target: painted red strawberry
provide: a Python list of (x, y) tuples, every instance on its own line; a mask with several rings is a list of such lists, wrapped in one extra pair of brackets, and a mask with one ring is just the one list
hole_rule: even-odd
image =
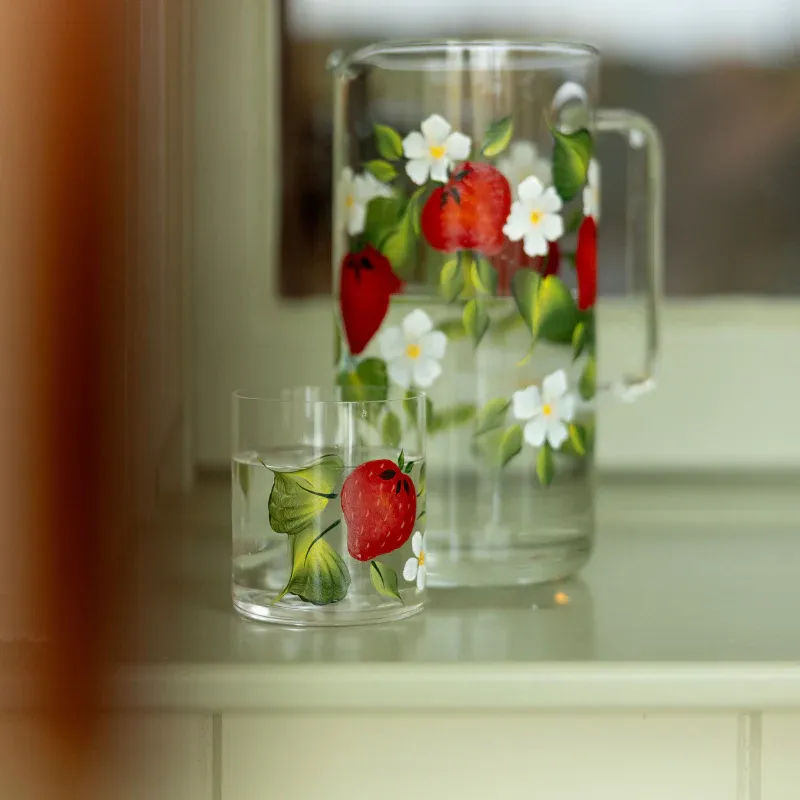
[(340, 272), (340, 306), (345, 333), (351, 354), (357, 355), (362, 352), (379, 328), (388, 311), (390, 295), (401, 290), (403, 284), (393, 272), (389, 260), (371, 245), (368, 245), (358, 253), (348, 253), (343, 259)]
[(560, 267), (560, 250), (557, 241), (548, 241), (548, 251), (546, 263), (542, 272), (543, 276), (557, 275)]
[(580, 310), (585, 310), (590, 308), (595, 304), (597, 292), (597, 228), (594, 218), (589, 216), (584, 218), (579, 228), (576, 253), (575, 258), (578, 288), (578, 296), (577, 305)]
[(362, 561), (368, 561), (401, 547), (411, 535), (416, 518), (416, 492), (412, 479), (403, 473), (395, 462), (387, 459), (380, 459), (364, 463), (355, 469), (344, 482), (341, 493), (341, 506), (348, 529), (348, 551), (353, 558)]
[(467, 161), (455, 166), (448, 182), (434, 191), (424, 205), (421, 216), (422, 233), (433, 248), (447, 252), (471, 248), (488, 256), (499, 252), (504, 242), (503, 228), (511, 208), (511, 191), (507, 180), (500, 171), (490, 164)]

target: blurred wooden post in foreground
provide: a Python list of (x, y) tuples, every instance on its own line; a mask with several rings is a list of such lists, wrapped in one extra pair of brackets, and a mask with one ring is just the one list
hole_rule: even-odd
[[(188, 264), (183, 258), (182, 141), (169, 138), (173, 127), (184, 121), (179, 70), (169, 72), (168, 43), (177, 41), (180, 58), (182, 0), (44, 0), (34, 3), (5, 0), (0, 4), (0, 266), (0, 377), (0, 440), (3, 444), (0, 483), (0, 522), (6, 555), (0, 561), (0, 643), (4, 686), (26, 685), (32, 696), (6, 696), (0, 718), (0, 796), (72, 797), (87, 752), (92, 749), (105, 672), (115, 638), (136, 598), (125, 592), (134, 551), (133, 510), (145, 516), (154, 505), (157, 463), (171, 439), (186, 440), (187, 420), (183, 397), (183, 302)], [(45, 714), (29, 716), (30, 700)], [(177, 160), (176, 170), (165, 172), (168, 160)]]

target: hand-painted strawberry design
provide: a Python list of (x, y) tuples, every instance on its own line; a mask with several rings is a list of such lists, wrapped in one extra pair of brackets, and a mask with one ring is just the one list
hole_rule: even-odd
[(416, 518), (416, 492), (412, 479), (401, 471), (396, 463), (386, 458), (367, 462), (356, 468), (344, 482), (341, 493), (341, 506), (348, 529), (348, 550), (351, 556), (360, 561), (368, 561), (401, 547), (411, 535)]
[(500, 252), (491, 257), (491, 262), (497, 272), (498, 278), (497, 295), (506, 295), (510, 293), (511, 280), (518, 269), (532, 269), (544, 276), (558, 274), (560, 267), (560, 250), (557, 242), (549, 242), (547, 256), (528, 256), (524, 251), (522, 240), (514, 242), (506, 239)]
[(507, 180), (501, 172), (490, 164), (465, 161), (455, 166), (447, 183), (433, 191), (423, 208), (421, 216), (421, 230), (432, 247), (441, 251), (450, 252), (465, 249), (475, 250), (490, 256), (500, 251), (504, 243), (503, 227), (511, 209), (511, 191)]
[(354, 355), (360, 354), (365, 348), (379, 328), (388, 311), (390, 295), (401, 290), (403, 284), (392, 270), (389, 260), (370, 244), (357, 253), (348, 253), (343, 259), (340, 272), (340, 306), (344, 328), (350, 351)]
[(560, 268), (560, 249), (557, 241), (548, 241), (548, 251), (546, 260), (542, 273), (544, 276), (557, 275)]
[(577, 307), (581, 310), (586, 310), (595, 305), (597, 290), (597, 227), (593, 217), (585, 217), (582, 222), (578, 231), (577, 249), (575, 258), (578, 289)]

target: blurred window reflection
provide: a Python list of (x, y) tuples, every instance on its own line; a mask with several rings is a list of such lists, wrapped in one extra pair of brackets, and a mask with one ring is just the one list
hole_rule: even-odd
[[(387, 38), (478, 37), (522, 37), (576, 39), (595, 43), (603, 52), (602, 105), (630, 107), (649, 115), (663, 133), (667, 160), (667, 293), (678, 296), (729, 293), (800, 294), (800, 92), (800, 0), (675, 0), (668, 4), (629, 0), (573, 0), (533, 5), (526, 0), (405, 0), (401, 3), (366, 0), (283, 0), (283, 269), (280, 286), (284, 294), (298, 296), (329, 292), (330, 158), (331, 115), (330, 80), (324, 66), (329, 52)], [(624, 219), (622, 206), (626, 182), (623, 147), (612, 140), (600, 144), (605, 213), (601, 242), (601, 291), (616, 295), (624, 290)]]

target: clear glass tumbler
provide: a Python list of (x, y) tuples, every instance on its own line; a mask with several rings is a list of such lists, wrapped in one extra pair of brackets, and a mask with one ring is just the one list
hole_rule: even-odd
[[(592, 47), (564, 42), (448, 41), (378, 43), (338, 60), (334, 66), (334, 183), (333, 271), (338, 305), (338, 379), (344, 386), (380, 374), (388, 378), (390, 398), (422, 390), (427, 394), (430, 445), (428, 506), (429, 575), (434, 585), (513, 585), (561, 579), (576, 572), (590, 556), (594, 529), (593, 453), (596, 394), (609, 388), (630, 398), (650, 386), (656, 347), (656, 309), (661, 279), (661, 152), (656, 129), (638, 113), (598, 109), (599, 54)], [(644, 357), (627, 376), (603, 382), (597, 378), (597, 241), (601, 218), (600, 167), (593, 149), (597, 136), (609, 130), (625, 136), (632, 166), (643, 178), (629, 196), (630, 263), (646, 309), (644, 332), (631, 337), (631, 352), (644, 348)]]
[(248, 618), (294, 625), (349, 625), (402, 619), (422, 610), (426, 583), (425, 534), (425, 396), (412, 393), (400, 400), (386, 401), (386, 386), (327, 389), (308, 387), (287, 390), (273, 400), (236, 391), (233, 396), (232, 521), (233, 540), (232, 591), (234, 609)]

